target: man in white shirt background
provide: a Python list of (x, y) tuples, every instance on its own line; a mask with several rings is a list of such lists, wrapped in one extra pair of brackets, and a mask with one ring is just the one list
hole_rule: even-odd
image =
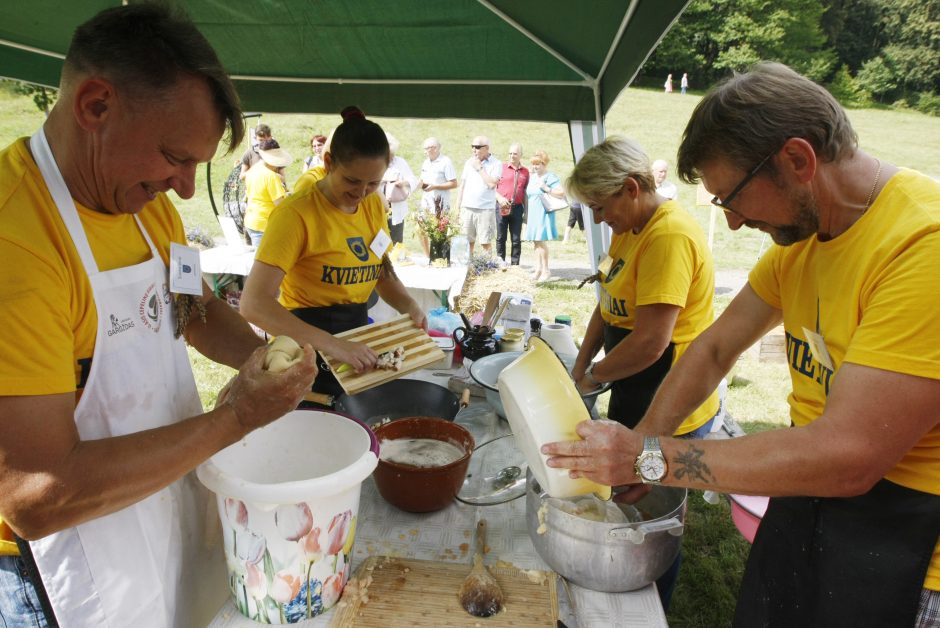
[[(458, 187), (456, 171), (450, 158), (441, 154), (442, 148), (440, 141), (434, 137), (425, 138), (422, 146), (427, 157), (421, 167), (419, 182), (420, 187), (424, 192), (420, 204), (420, 211), (426, 213), (434, 212), (438, 201), (443, 211), (449, 212), (451, 206), (450, 199), (451, 195), (450, 190)], [(429, 256), (429, 244), (426, 235), (419, 231), (420, 240), (425, 255)]]
[(490, 154), (489, 138), (476, 135), (470, 144), (474, 155), (465, 163), (461, 177), (460, 190), (458, 194), (458, 206), (461, 210), (462, 228), (469, 241), (470, 254), (473, 254), (475, 245), (478, 241), (484, 250), (490, 253), (496, 230), (496, 200), (495, 189), (500, 177), (502, 166), (501, 162)]
[(652, 163), (652, 170), (657, 188), (656, 191), (659, 195), (671, 200), (676, 198), (678, 191), (675, 184), (667, 180), (668, 174), (668, 164), (665, 160), (659, 159)]

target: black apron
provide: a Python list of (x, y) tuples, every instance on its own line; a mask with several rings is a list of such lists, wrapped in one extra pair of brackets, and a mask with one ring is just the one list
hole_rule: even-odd
[[(300, 308), (291, 310), (292, 314), (307, 323), (331, 334), (341, 333), (367, 324), (368, 320), (368, 303), (355, 303), (351, 304), (338, 304), (330, 306)], [(319, 372), (312, 388), (313, 391), (337, 396), (345, 392), (322, 357), (317, 353), (316, 359)]]
[[(612, 383), (608, 412), (608, 418), (622, 424), (631, 429), (635, 427), (645, 414), (659, 386), (672, 366), (675, 348), (674, 343), (670, 342), (667, 348), (659, 359), (644, 370)], [(633, 331), (604, 323), (604, 341), (605, 351), (608, 355), (612, 349)]]
[(912, 627), (914, 623), (927, 569), (940, 533), (940, 497), (903, 487), (882, 479), (865, 495), (849, 498), (780, 497), (771, 499), (754, 540), (743, 578), (733, 625), (740, 628), (767, 627)]

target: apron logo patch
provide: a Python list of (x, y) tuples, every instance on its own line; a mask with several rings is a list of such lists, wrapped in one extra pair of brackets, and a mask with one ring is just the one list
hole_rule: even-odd
[(106, 333), (110, 337), (128, 330), (135, 327), (134, 322), (129, 318), (120, 319), (113, 314), (109, 314), (110, 328)]
[(361, 236), (347, 238), (347, 243), (351, 252), (361, 261), (366, 262), (369, 257), (369, 250)]
[(158, 332), (162, 324), (164, 308), (164, 300), (161, 294), (158, 293), (155, 284), (151, 284), (146, 290), (139, 303), (138, 310), (139, 318), (145, 327), (155, 332)]

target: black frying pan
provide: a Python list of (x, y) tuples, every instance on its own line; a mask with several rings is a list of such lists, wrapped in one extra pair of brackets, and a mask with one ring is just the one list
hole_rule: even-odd
[(331, 399), (322, 397), (318, 399), (319, 403), (312, 401), (313, 393), (307, 396), (308, 401), (301, 402), (301, 408), (320, 408), (327, 407), (354, 417), (371, 426), (387, 418), (392, 420), (412, 416), (430, 416), (453, 420), (461, 407), (460, 399), (447, 388), (436, 384), (419, 380), (405, 379), (397, 379), (353, 395), (344, 394)]

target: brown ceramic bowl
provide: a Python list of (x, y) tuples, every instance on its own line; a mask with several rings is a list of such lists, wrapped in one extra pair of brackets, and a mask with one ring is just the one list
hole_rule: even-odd
[(436, 417), (419, 416), (399, 419), (373, 428), (379, 441), (403, 438), (422, 438), (439, 440), (450, 443), (462, 449), (465, 453), (459, 460), (443, 466), (429, 467), (418, 467), (380, 459), (373, 476), (379, 491), (383, 498), (394, 506), (409, 512), (430, 512), (442, 509), (451, 503), (464, 482), (471, 454), (475, 446), (474, 438), (467, 429), (455, 423)]

